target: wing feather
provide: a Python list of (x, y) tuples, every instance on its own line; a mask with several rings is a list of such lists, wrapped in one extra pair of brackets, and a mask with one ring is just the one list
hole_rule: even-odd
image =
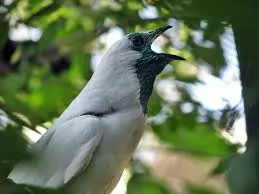
[(38, 142), (32, 146), (32, 150), (35, 154), (34, 158), (27, 161), (23, 161), (18, 164), (9, 175), (8, 178), (19, 184), (24, 184), (41, 187), (52, 188), (58, 188), (69, 182), (74, 177), (83, 169), (87, 168), (96, 149), (100, 143), (105, 126), (103, 122), (97, 117), (87, 115), (74, 118), (62, 124), (59, 124), (48, 130)]

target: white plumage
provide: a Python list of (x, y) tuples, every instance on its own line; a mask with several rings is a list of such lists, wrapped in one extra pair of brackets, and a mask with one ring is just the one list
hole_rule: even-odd
[[(85, 194), (110, 193), (117, 182), (125, 166), (136, 147), (141, 137), (145, 121), (138, 98), (139, 98), (139, 85), (136, 77), (130, 64), (135, 62), (142, 55), (138, 52), (129, 50), (129, 41), (125, 38), (120, 41), (106, 54), (98, 65), (91, 79), (81, 92), (54, 124), (52, 128), (48, 130), (38, 142), (32, 146), (32, 150), (35, 155), (35, 159), (28, 161), (24, 161), (17, 165), (8, 177), (16, 183), (48, 188), (58, 188), (63, 186), (75, 176), (75, 181), (72, 181), (69, 187), (74, 194)], [(83, 115), (86, 113), (101, 113), (114, 110), (116, 111), (112, 114), (102, 117), (98, 117), (93, 115)]]
[(95, 71), (92, 77), (85, 87), (53, 125), (43, 136), (30, 150), (35, 155), (32, 159), (21, 161), (8, 176), (14, 183), (54, 189), (64, 187), (68, 189), (73, 194), (106, 194), (110, 193), (117, 183), (126, 165), (139, 142), (146, 124), (145, 107), (152, 91), (153, 83), (156, 75), (161, 72), (164, 66), (175, 58), (183, 59), (174, 55), (160, 54), (153, 52), (150, 47), (152, 42), (157, 36), (170, 27), (168, 26), (148, 33), (135, 33), (128, 35), (113, 45), (97, 66)]

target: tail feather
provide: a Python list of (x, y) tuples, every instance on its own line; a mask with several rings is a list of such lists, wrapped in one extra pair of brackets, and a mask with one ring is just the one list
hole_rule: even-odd
[(1, 179), (0, 182), (0, 194), (32, 194), (32, 193), (29, 188), (23, 185), (18, 185), (13, 182), (13, 181), (6, 179)]
[(32, 168), (32, 165), (34, 165), (27, 162), (22, 162), (16, 166), (8, 176), (8, 179), (12, 180), (14, 183), (19, 184), (23, 184), (27, 185), (38, 186), (42, 185), (42, 179), (40, 183), (39, 181), (41, 180), (35, 175), (39, 173), (37, 173), (33, 172), (38, 168)]

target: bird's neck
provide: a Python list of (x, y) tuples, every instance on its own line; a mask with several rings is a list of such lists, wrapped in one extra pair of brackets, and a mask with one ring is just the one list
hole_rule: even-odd
[(92, 79), (88, 82), (88, 86), (86, 88), (86, 93), (91, 90), (91, 94), (95, 93), (95, 100), (100, 99), (105, 105), (108, 104), (116, 109), (122, 109), (129, 108), (140, 107), (140, 101), (139, 103), (140, 93), (140, 89), (139, 80), (137, 77), (133, 68), (128, 69), (125, 67), (117, 65), (118, 66), (111, 66), (110, 67), (102, 70), (98, 69), (93, 75)]
[(146, 63), (142, 60), (139, 60), (135, 67), (136, 67), (136, 71), (137, 77), (139, 81), (140, 87), (140, 94), (139, 98), (143, 111), (144, 114), (147, 114), (148, 108), (147, 109), (149, 99), (152, 93), (153, 89), (153, 87), (156, 76), (155, 72), (146, 65), (141, 63)]
[(155, 77), (153, 78), (148, 79), (148, 81), (145, 77), (141, 77), (139, 78), (140, 82), (140, 101), (143, 111), (144, 114), (147, 114), (148, 108), (147, 109), (149, 99), (152, 93), (154, 81), (155, 79)]

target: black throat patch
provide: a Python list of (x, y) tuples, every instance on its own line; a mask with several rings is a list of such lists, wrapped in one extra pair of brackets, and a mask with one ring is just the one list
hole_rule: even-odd
[(154, 82), (157, 74), (156, 72), (156, 68), (153, 68), (153, 57), (155, 56), (149, 55), (143, 55), (146, 56), (150, 56), (148, 57), (143, 57), (137, 61), (135, 65), (137, 77), (139, 81), (140, 85), (140, 100), (139, 98), (143, 111), (143, 113), (146, 114), (148, 110), (147, 109), (148, 102), (150, 97), (152, 93)]
[(140, 101), (143, 111), (144, 114), (148, 113), (147, 112), (147, 105), (150, 97), (152, 93), (153, 87), (154, 82), (157, 75), (163, 70), (165, 66), (161, 61), (158, 54), (151, 50), (150, 41), (149, 39), (150, 33), (133, 33), (128, 35), (128, 38), (131, 43), (131, 49), (135, 50), (142, 53), (142, 57), (136, 61), (135, 68), (138, 80), (139, 80), (140, 86)]

